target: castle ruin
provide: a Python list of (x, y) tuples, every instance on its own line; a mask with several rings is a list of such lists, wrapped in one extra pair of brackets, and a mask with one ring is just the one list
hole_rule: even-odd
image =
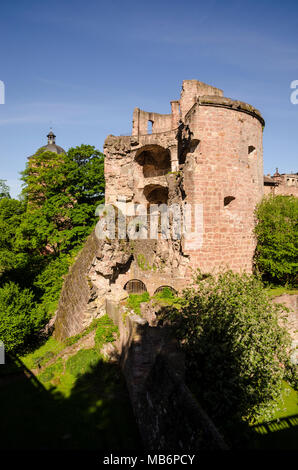
[(191, 227), (194, 234), (176, 239), (172, 236), (164, 238), (159, 227), (158, 238), (132, 239), (127, 231), (123, 237), (98, 239), (93, 232), (65, 280), (58, 307), (55, 333), (57, 337), (64, 338), (82, 331), (94, 318), (104, 312), (109, 299), (116, 301), (128, 294), (148, 291), (151, 296), (162, 287), (167, 286), (179, 292), (190, 283), (195, 269), (199, 268), (203, 274), (228, 268), (238, 272), (242, 271), (251, 272), (256, 241), (254, 235), (254, 208), (263, 196), (263, 173), (262, 140), (264, 121), (258, 110), (245, 103), (224, 97), (222, 90), (195, 80), (184, 80), (180, 100), (171, 102), (171, 114), (159, 114), (135, 108), (131, 136), (108, 136), (104, 144), (106, 189), (105, 200), (106, 206), (121, 208), (121, 203), (134, 209), (143, 204), (149, 213), (151, 206), (158, 204), (175, 205), (182, 208), (186, 205), (200, 208), (200, 227)]
[(247, 104), (224, 97), (222, 90), (195, 80), (184, 80), (180, 100), (171, 101), (171, 114), (161, 114), (134, 109), (132, 136), (108, 136), (104, 144), (106, 189), (106, 204), (119, 204), (123, 199), (133, 205), (143, 204), (148, 206), (148, 212), (151, 204), (187, 204), (201, 207), (200, 238), (195, 236), (187, 244), (184, 238), (178, 241), (158, 239), (155, 243), (151, 240), (143, 243), (143, 251), (137, 253), (128, 271), (118, 277), (117, 283), (123, 287), (132, 279), (142, 280), (151, 295), (160, 286), (167, 285), (179, 290), (189, 282), (192, 270), (198, 268), (203, 272), (213, 272), (223, 267), (238, 271), (251, 272), (255, 243), (253, 234), (255, 206), (263, 196), (263, 176), (262, 133), (264, 121), (259, 111)]

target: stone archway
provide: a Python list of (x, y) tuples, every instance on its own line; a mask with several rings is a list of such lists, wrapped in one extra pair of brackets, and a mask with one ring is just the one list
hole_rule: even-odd
[(160, 176), (164, 175), (171, 171), (171, 155), (169, 150), (161, 146), (155, 144), (153, 145), (147, 145), (138, 150), (137, 155), (136, 153), (135, 161), (143, 167), (143, 174), (145, 178), (149, 177), (153, 177)]
[(163, 285), (159, 287), (155, 290), (154, 295), (158, 293), (163, 291), (164, 288), (165, 290), (165, 288), (170, 290), (174, 295), (178, 295), (176, 294), (178, 293), (176, 289), (175, 289), (171, 286), (167, 285)]
[(124, 286), (124, 291), (125, 289), (128, 293), (129, 294), (141, 294), (148, 291), (147, 290), (146, 285), (140, 280), (136, 279), (132, 279), (127, 282), (126, 283)]

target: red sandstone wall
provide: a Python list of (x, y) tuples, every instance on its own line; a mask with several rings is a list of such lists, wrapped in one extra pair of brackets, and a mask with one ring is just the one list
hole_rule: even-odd
[[(200, 143), (194, 154), (188, 156), (184, 169), (184, 184), (187, 197), (187, 202), (203, 204), (204, 219), (203, 244), (201, 250), (189, 250), (192, 263), (195, 267), (199, 267), (204, 271), (216, 269), (221, 265), (226, 265), (236, 271), (244, 270), (251, 271), (255, 242), (253, 234), (254, 222), (254, 207), (263, 195), (262, 133), (262, 126), (259, 120), (248, 114), (225, 108), (209, 106), (196, 106), (189, 120), (191, 130), (195, 129), (195, 135), (199, 137)], [(236, 199), (224, 208), (224, 200), (225, 196), (232, 196)], [(256, 150), (252, 154), (248, 154), (248, 146), (254, 146)]]
[(292, 195), (296, 197), (298, 197), (298, 187), (292, 186), (287, 186), (282, 184), (278, 186), (264, 186), (264, 194), (266, 195), (270, 194), (275, 195), (283, 195), (287, 196)]

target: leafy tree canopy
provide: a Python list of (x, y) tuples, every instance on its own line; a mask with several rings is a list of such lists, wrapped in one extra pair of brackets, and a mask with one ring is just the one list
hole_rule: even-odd
[(16, 283), (10, 282), (5, 284), (0, 290), (0, 339), (4, 342), (6, 351), (19, 351), (23, 346), (25, 342), (29, 340), (30, 336), (43, 326), (45, 317), (36, 310), (36, 307), (33, 293), (28, 289), (21, 289)]
[(23, 174), (24, 187), (23, 194), (28, 202), (28, 209), (18, 231), (18, 245), (20, 249), (32, 251), (37, 250), (47, 250), (54, 253), (66, 252), (75, 246), (90, 233), (95, 223), (95, 209), (98, 204), (103, 201), (104, 193), (104, 169), (103, 155), (91, 145), (81, 145), (80, 147), (72, 148), (65, 154), (57, 154), (46, 151), (31, 157)]
[(257, 236), (256, 265), (265, 280), (284, 285), (287, 283), (290, 285), (297, 285), (298, 275), (298, 199), (293, 196), (270, 196), (264, 198), (256, 209), (257, 225), (255, 231)]
[(165, 310), (164, 318), (171, 321), (182, 348), (186, 352), (188, 380), (194, 387), (201, 402), (220, 426), (235, 419), (252, 421), (260, 414), (269, 416), (274, 408), (273, 404), (280, 396), (283, 379), (288, 376), (294, 381), (292, 366), (289, 359), (291, 342), (289, 334), (282, 324), (284, 309), (281, 305), (274, 304), (269, 300), (260, 280), (249, 274), (238, 274), (228, 271), (215, 277), (210, 275), (205, 279), (198, 273), (193, 286), (185, 290), (178, 310), (170, 307)]
[(104, 184), (103, 155), (92, 146), (84, 145), (71, 149), (65, 154), (57, 154), (39, 149), (29, 160), (25, 170), (22, 174), (23, 188), (21, 201), (9, 198), (8, 188), (0, 179), (0, 325), (0, 337), (5, 343), (8, 350), (19, 351), (31, 342), (32, 338), (55, 311), (63, 279), (76, 254), (96, 223), (95, 208), (104, 199)]
[(0, 179), (0, 200), (4, 198), (10, 198), (9, 188), (5, 182), (7, 180)]

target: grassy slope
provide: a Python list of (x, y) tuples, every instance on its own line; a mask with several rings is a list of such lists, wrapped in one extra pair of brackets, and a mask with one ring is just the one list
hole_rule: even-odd
[(298, 449), (298, 393), (288, 384), (284, 382), (282, 394), (279, 401), (278, 408), (270, 422), (260, 419), (257, 425), (253, 426), (252, 429), (255, 434), (252, 440), (252, 447), (259, 449)]
[(298, 289), (291, 288), (287, 288), (283, 286), (273, 286), (265, 289), (267, 292), (270, 298), (277, 297), (285, 294), (289, 294), (291, 295), (296, 294), (297, 296), (298, 292)]
[[(100, 349), (105, 342), (113, 340), (115, 329), (105, 315), (96, 325), (95, 347), (79, 350), (69, 357), (65, 353), (68, 344), (58, 342), (52, 337), (37, 350), (19, 360), (14, 360), (14, 370), (8, 366), (1, 366), (11, 372), (0, 384), (1, 420), (5, 430), (1, 443), (1, 449), (64, 449), (123, 450), (140, 448), (140, 441), (123, 376), (117, 364), (109, 362), (100, 354)], [(29, 369), (36, 368), (40, 364), (39, 375), (30, 375)], [(83, 335), (79, 335), (69, 343), (79, 342)]]

